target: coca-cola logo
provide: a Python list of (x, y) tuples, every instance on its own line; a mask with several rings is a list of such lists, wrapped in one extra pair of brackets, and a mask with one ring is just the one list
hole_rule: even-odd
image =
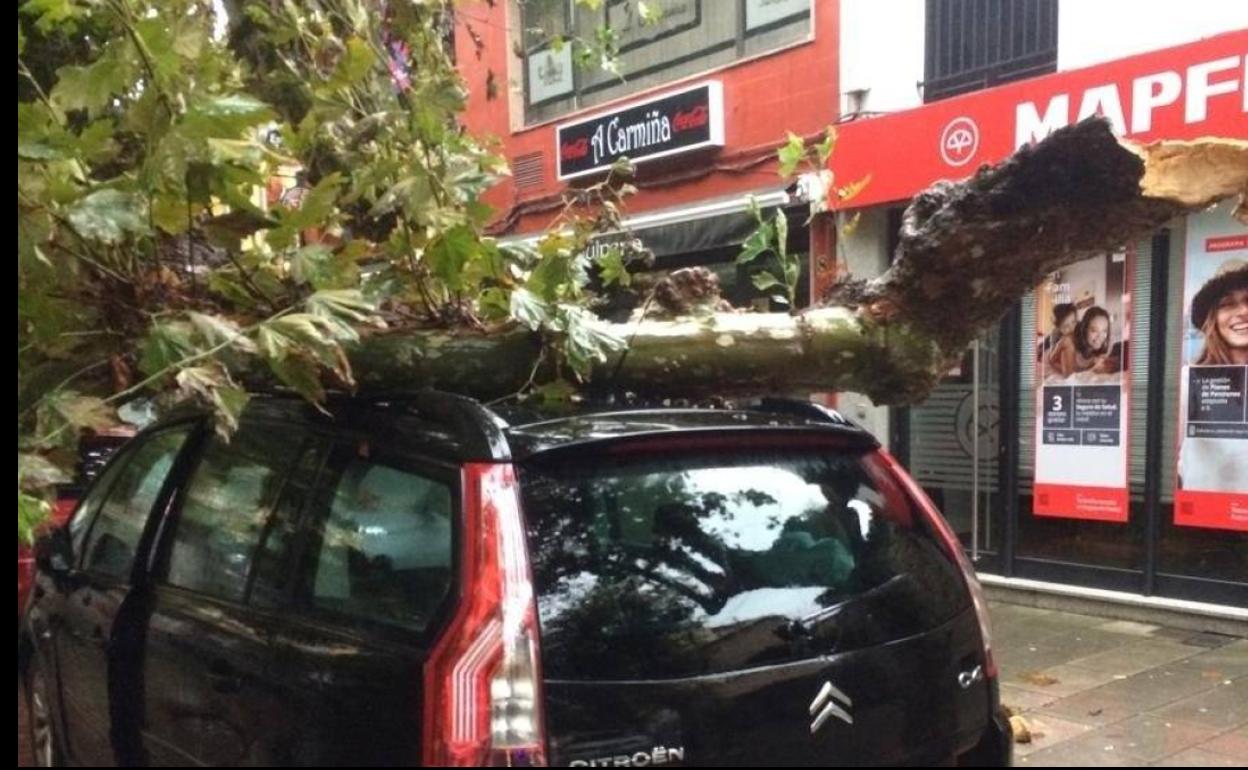
[(706, 126), (709, 120), (709, 112), (706, 106), (701, 105), (690, 109), (677, 112), (672, 121), (674, 131), (682, 131)]
[(561, 145), (560, 154), (564, 160), (574, 160), (586, 157), (589, 152), (590, 146), (588, 137), (582, 137), (572, 141), (565, 142)]

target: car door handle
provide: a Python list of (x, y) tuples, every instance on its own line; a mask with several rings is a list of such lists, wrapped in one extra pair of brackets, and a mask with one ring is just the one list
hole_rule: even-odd
[(219, 659), (210, 663), (208, 677), (214, 691), (221, 694), (231, 694), (239, 692), (242, 687), (242, 677), (227, 661)]

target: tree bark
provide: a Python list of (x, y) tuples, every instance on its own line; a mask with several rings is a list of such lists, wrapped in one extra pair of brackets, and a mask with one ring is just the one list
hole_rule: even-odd
[[(1049, 272), (1140, 238), (1178, 215), (1202, 209), (1229, 196), (1248, 194), (1248, 141), (1213, 139), (1135, 147), (1115, 138), (1104, 120), (1088, 120), (1062, 130), (960, 183), (940, 182), (918, 196), (907, 209), (892, 267), (877, 279), (841, 283), (821, 305), (797, 314), (714, 313), (704, 317), (602, 325), (630, 343), (626, 351), (597, 366), (587, 388), (647, 396), (696, 397), (845, 390), (865, 393), (879, 404), (912, 403), (923, 399), (969, 342), (998, 320)], [(352, 360), (364, 388), (384, 390), (432, 386), (486, 398), (502, 397), (550, 374), (538, 364), (540, 345), (532, 333), (516, 329), (492, 334), (412, 332), (371, 337), (354, 351)]]

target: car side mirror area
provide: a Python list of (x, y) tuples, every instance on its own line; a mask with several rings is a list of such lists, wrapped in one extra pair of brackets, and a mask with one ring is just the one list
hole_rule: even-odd
[(67, 527), (58, 527), (48, 532), (35, 541), (34, 554), (37, 568), (53, 577), (58, 583), (67, 580), (71, 574), (74, 562), (73, 555), (73, 544)]

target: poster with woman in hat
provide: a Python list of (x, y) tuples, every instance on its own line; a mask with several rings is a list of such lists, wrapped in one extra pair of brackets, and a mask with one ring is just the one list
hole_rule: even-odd
[(1248, 531), (1248, 232), (1227, 232), (1231, 220), (1223, 208), (1188, 217), (1179, 413), (1178, 456), (1175, 497), (1175, 523), (1181, 525)]

